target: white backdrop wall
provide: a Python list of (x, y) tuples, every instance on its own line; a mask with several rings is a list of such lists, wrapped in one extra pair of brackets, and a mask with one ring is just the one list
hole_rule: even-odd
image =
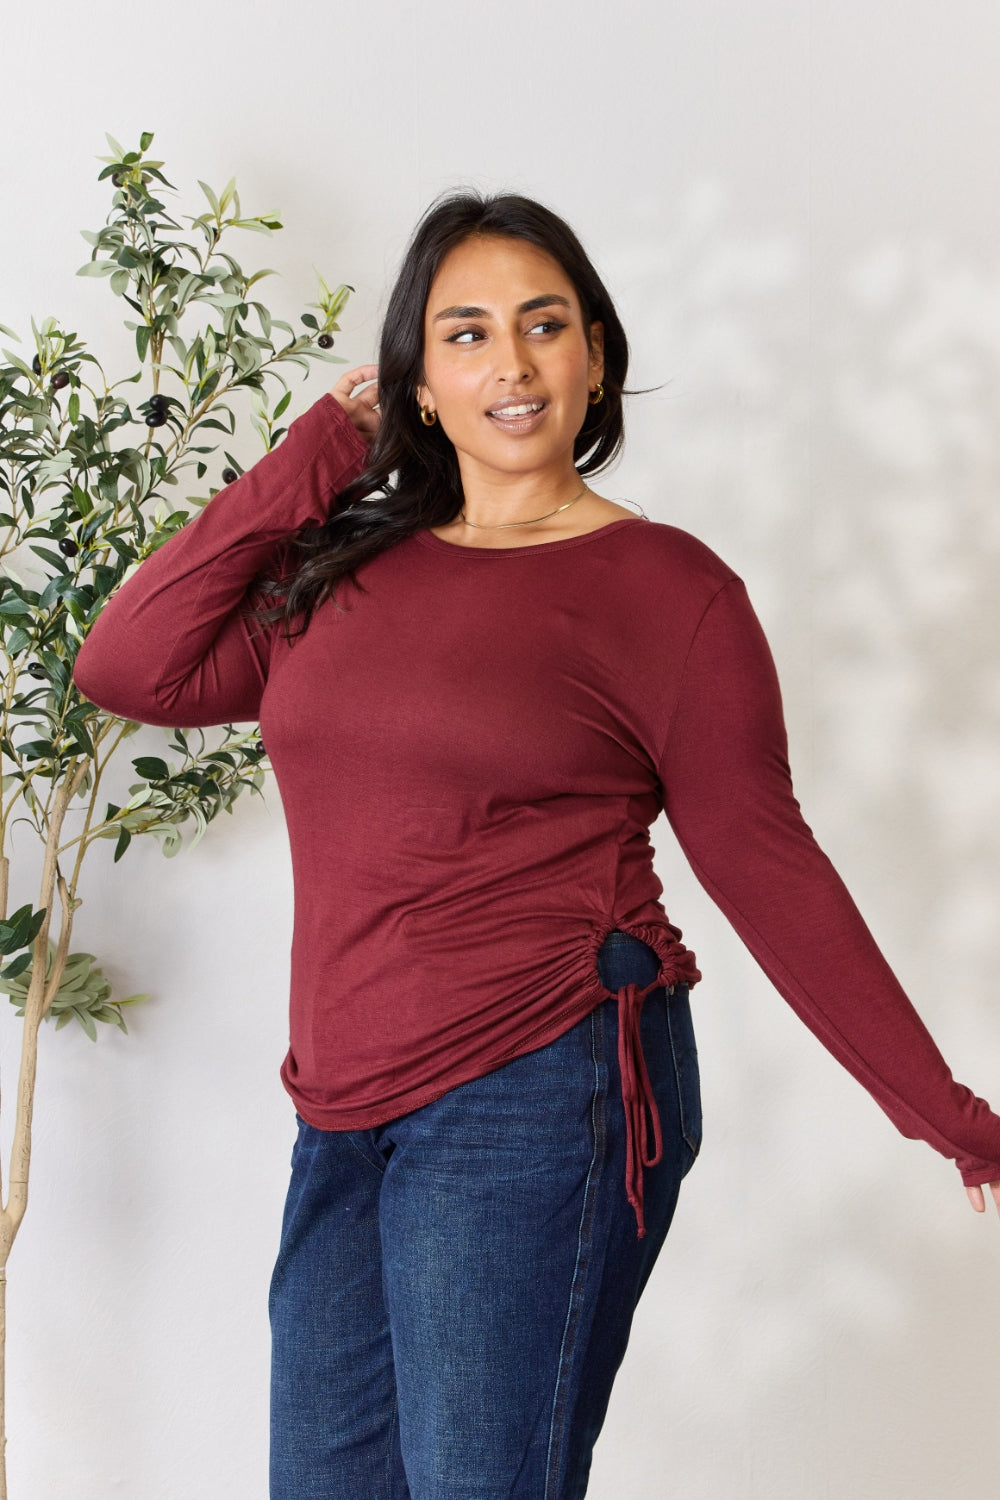
[[(387, 283), (417, 214), (439, 190), (461, 183), (526, 191), (551, 203), (579, 229), (619, 300), (634, 349), (633, 383), (666, 387), (632, 402), (627, 454), (600, 489), (700, 535), (745, 576), (782, 673), (799, 800), (960, 1079), (1000, 1104), (999, 776), (1000, 196), (995, 192), (1000, 16), (990, 2), (685, 0), (490, 6), (438, 0), (128, 7), (92, 0), (85, 6), (9, 7), (4, 22), (5, 129), (0, 207), (0, 321), (30, 337), (29, 318), (57, 314), (117, 370), (128, 351), (106, 283), (73, 278), (110, 200), (96, 179), (106, 129), (130, 147), (150, 128), (183, 212), (200, 213), (199, 176), (219, 188), (235, 173), (245, 211), (279, 210), (287, 228), (272, 241), (246, 234), (233, 252), (284, 273), (262, 287), (271, 306), (292, 318), (315, 293), (313, 267), (356, 286), (338, 348), (354, 364), (371, 359)], [(276, 1243), (294, 1120), (276, 1073), (285, 1048), (290, 881), (280, 805), (272, 790), (172, 863), (140, 844), (117, 867), (97, 856), (73, 945), (100, 955), (120, 994), (150, 989), (155, 999), (95, 1047), (76, 1029), (42, 1037), (32, 1202), (10, 1264), (9, 1459), (13, 1500), (262, 1500), (266, 1493), (267, 1283)], [(667, 909), (697, 949), (707, 977), (694, 994), (705, 1094), (706, 1142), (645, 1299), (594, 1463), (593, 1500), (689, 1495), (715, 1500), (943, 1500), (984, 1491), (1000, 1381), (1000, 1224), (972, 1215), (954, 1167), (905, 1139), (791, 1015), (694, 882), (662, 821), (654, 832)], [(9, 1104), (18, 1024), (10, 1013), (0, 1030)], [(337, 373), (317, 365), (292, 412), (316, 398)]]

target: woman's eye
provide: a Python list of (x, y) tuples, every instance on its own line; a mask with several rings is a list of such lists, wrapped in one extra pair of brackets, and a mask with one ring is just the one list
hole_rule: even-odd
[[(486, 336), (481, 330), (473, 329), (458, 329), (446, 336), (445, 341), (455, 344), (468, 345), (481, 341)], [(567, 326), (564, 322), (550, 318), (546, 318), (532, 325), (526, 330), (528, 334), (546, 334), (557, 333)]]

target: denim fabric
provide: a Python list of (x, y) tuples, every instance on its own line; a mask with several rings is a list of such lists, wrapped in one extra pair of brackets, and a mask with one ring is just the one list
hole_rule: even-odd
[[(670, 1224), (682, 1181), (702, 1141), (698, 1064), (686, 987), (652, 989), (642, 1007), (641, 1040), (663, 1127), (663, 1159), (645, 1175), (646, 1237), (639, 1241), (624, 1182), (624, 1119), (617, 1059), (617, 1003), (607, 1000), (559, 1039), (386, 1124), (364, 1131), (324, 1132), (299, 1119), (280, 1245), (269, 1294), (272, 1335), (271, 1500), (577, 1500), (585, 1494), (592, 1452), (628, 1338), (633, 1312)], [(658, 959), (642, 941), (616, 929), (599, 950), (599, 975), (608, 989), (655, 980)]]

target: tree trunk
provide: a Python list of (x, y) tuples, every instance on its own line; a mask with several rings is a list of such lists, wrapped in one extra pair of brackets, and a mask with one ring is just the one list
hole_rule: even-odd
[[(11, 1241), (7, 1236), (6, 1214), (2, 1207), (2, 1192), (0, 1192), (0, 1500), (7, 1500), (6, 1460), (5, 1392), (6, 1306), (6, 1264)], [(0, 856), (0, 920), (6, 920), (8, 897), (9, 861), (6, 856)]]
[[(73, 907), (65, 882), (59, 874), (57, 853), (65, 814), (89, 764), (86, 760), (74, 768), (54, 797), (46, 842), (39, 906), (45, 908), (45, 916), (34, 942), (31, 979), (26, 1001), (7, 1202), (0, 1207), (0, 1500), (7, 1500), (5, 1378), (6, 1298), (6, 1264), (27, 1205), (31, 1139), (39, 1028), (59, 987), (65, 967), (71, 933)], [(54, 901), (58, 889), (61, 917), (58, 947), (51, 975), (47, 975), (48, 942)], [(0, 859), (0, 893), (5, 913), (8, 861)]]

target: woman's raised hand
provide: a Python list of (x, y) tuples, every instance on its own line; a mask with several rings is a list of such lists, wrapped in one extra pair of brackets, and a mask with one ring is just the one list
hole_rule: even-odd
[(373, 438), (379, 427), (381, 416), (378, 407), (377, 366), (373, 364), (354, 368), (344, 373), (329, 392), (344, 409), (357, 431), (367, 440)]

